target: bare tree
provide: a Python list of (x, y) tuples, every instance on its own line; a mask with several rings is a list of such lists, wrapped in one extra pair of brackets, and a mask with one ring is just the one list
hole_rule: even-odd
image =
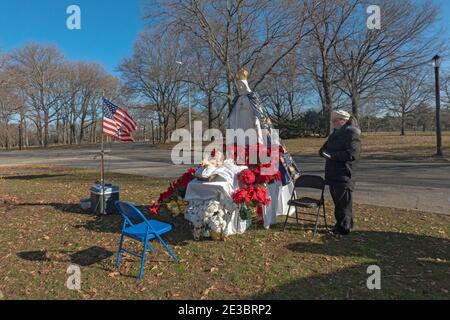
[[(2, 119), (6, 128), (12, 128), (9, 124), (11, 120), (17, 124), (18, 132), (18, 144), (20, 149), (29, 142), (29, 135), (41, 146), (47, 146), (51, 143), (82, 143), (87, 140), (96, 142), (97, 132), (100, 128), (97, 124), (99, 120), (102, 92), (116, 92), (120, 87), (118, 80), (110, 75), (99, 64), (80, 62), (67, 62), (56, 47), (48, 47), (36, 44), (32, 44), (16, 50), (8, 55), (8, 60), (0, 74), (2, 80), (0, 84), (2, 100), (8, 103), (2, 103)], [(33, 130), (28, 126), (29, 122), (34, 124), (35, 129), (32, 135), (28, 134)], [(5, 137), (9, 139), (9, 134)]]
[(60, 76), (59, 69), (63, 60), (61, 53), (54, 47), (45, 47), (33, 44), (25, 47), (14, 52), (11, 56), (12, 63), (11, 67), (19, 78), (20, 83), (24, 85), (24, 93), (27, 101), (26, 102), (30, 107), (31, 113), (30, 118), (36, 126), (37, 135), (39, 142), (42, 146), (47, 146), (49, 141), (49, 131), (50, 125), (56, 118), (57, 110), (56, 106), (58, 101), (61, 97), (61, 93), (57, 89), (60, 84)]
[[(224, 81), (223, 69), (219, 61), (213, 56), (208, 48), (203, 44), (191, 41), (185, 41), (186, 45), (183, 51), (183, 55), (181, 58), (183, 62), (182, 70), (184, 71), (182, 75), (184, 82), (191, 84), (192, 97), (195, 97), (196, 105), (200, 110), (206, 110), (207, 123), (208, 129), (212, 128), (214, 122), (217, 122), (223, 114), (227, 101), (227, 94), (222, 90)], [(221, 123), (217, 123), (219, 127)]]
[[(303, 2), (291, 1), (249, 0), (230, 0), (226, 1), (218, 0), (211, 1), (201, 0), (172, 0), (159, 2), (167, 19), (163, 21), (168, 30), (181, 33), (195, 41), (200, 41), (208, 47), (211, 53), (221, 64), (225, 75), (225, 88), (228, 104), (230, 108), (235, 87), (235, 74), (240, 67), (248, 67), (252, 74), (252, 85), (255, 89), (273, 69), (276, 65), (297, 48), (307, 33), (306, 27), (307, 21), (306, 12), (303, 8)], [(155, 15), (149, 15), (149, 19), (155, 19)], [(159, 16), (157, 21), (162, 22)]]
[(133, 94), (138, 99), (143, 99), (147, 104), (155, 106), (160, 130), (159, 135), (163, 142), (167, 141), (169, 137), (169, 129), (170, 121), (175, 112), (174, 109), (179, 107), (179, 81), (181, 72), (176, 62), (179, 55), (179, 44), (176, 38), (164, 38), (147, 32), (141, 34), (135, 46), (133, 57), (123, 61), (119, 68), (127, 90)]
[(384, 90), (383, 109), (395, 116), (400, 118), (401, 127), (400, 125), (401, 136), (405, 135), (405, 128), (407, 119), (413, 115), (419, 107), (423, 105), (432, 98), (432, 91), (429, 84), (430, 78), (426, 71), (422, 69), (410, 74), (398, 76), (387, 83), (388, 87)]
[[(436, 20), (438, 11), (436, 6), (430, 0), (421, 3), (411, 0), (400, 0), (396, 1), (382, 0), (373, 2), (360, 0), (353, 15), (342, 28), (344, 38), (340, 38), (333, 47), (335, 64), (341, 75), (342, 80), (339, 85), (341, 90), (351, 99), (352, 111), (355, 117), (358, 117), (361, 98), (369, 89), (375, 87), (384, 81), (390, 79), (399, 74), (407, 74), (422, 64), (429, 62), (430, 58), (441, 44), (431, 30)], [(375, 29), (371, 30), (367, 29), (365, 10), (369, 4), (378, 4), (381, 9), (382, 24), (380, 30)]]
[(446, 110), (450, 111), (450, 73), (447, 71), (449, 70), (444, 70), (443, 77), (442, 85), (443, 91), (443, 106), (444, 110)]
[(305, 79), (300, 68), (299, 60), (295, 54), (290, 54), (274, 68), (273, 72), (264, 80), (261, 86), (259, 92), (265, 103), (275, 125), (285, 122), (296, 120), (310, 94), (311, 87)]
[[(319, 96), (325, 118), (329, 120), (333, 109), (333, 102), (338, 98), (339, 94), (337, 86), (341, 76), (335, 66), (335, 61), (333, 55), (333, 49), (339, 42), (346, 38), (345, 32), (350, 32), (344, 28), (348, 21), (355, 12), (356, 7), (360, 1), (358, 0), (333, 0), (331, 1), (318, 1), (314, 3), (314, 6), (310, 5), (306, 7), (310, 16), (313, 30), (310, 35), (306, 38), (306, 48), (299, 53), (303, 69), (307, 71)], [(326, 120), (326, 134), (330, 134), (330, 122)]]
[(10, 76), (4, 67), (5, 65), (5, 59), (0, 67), (0, 121), (1, 119), (0, 125), (2, 129), (0, 133), (2, 136), (3, 145), (6, 149), (10, 149), (10, 123), (14, 115), (19, 111), (21, 104), (20, 97), (12, 89), (12, 82)]

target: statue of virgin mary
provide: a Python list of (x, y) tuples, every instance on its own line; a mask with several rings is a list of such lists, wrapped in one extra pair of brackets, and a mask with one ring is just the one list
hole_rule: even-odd
[[(227, 122), (227, 129), (241, 129), (245, 131), (252, 129), (256, 130), (258, 143), (270, 147), (274, 132), (274, 128), (267, 112), (257, 94), (250, 89), (248, 82), (249, 72), (245, 69), (241, 69), (237, 75), (237, 85), (238, 93), (233, 101)], [(283, 144), (280, 139), (277, 139), (281, 150), (280, 154), (279, 169), (282, 175), (282, 181), (269, 184), (268, 188), (271, 199), (271, 204), (263, 211), (264, 225), (267, 229), (270, 225), (276, 224), (276, 219), (277, 215), (287, 215), (289, 207), (287, 204), (293, 192), (295, 180), (300, 176), (300, 172), (297, 166)]]

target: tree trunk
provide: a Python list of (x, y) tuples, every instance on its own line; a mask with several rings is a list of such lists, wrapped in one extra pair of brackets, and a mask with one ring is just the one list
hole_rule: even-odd
[(212, 94), (210, 91), (208, 94), (208, 125), (208, 129), (211, 129), (212, 127), (212, 110), (213, 106), (212, 99)]
[(155, 136), (154, 123), (152, 119), (151, 123), (152, 139), (152, 143), (154, 146), (155, 142)]
[(324, 63), (324, 67), (322, 77), (323, 81), (322, 82), (324, 97), (324, 107), (323, 105), (324, 110), (324, 114), (326, 121), (326, 136), (329, 136), (331, 131), (330, 124), (331, 126), (331, 114), (333, 106), (332, 107), (331, 86), (329, 79), (329, 75), (328, 71), (327, 64)]
[(228, 77), (227, 80), (227, 101), (229, 114), (231, 111), (231, 109), (233, 100), (232, 96), (233, 88), (233, 83), (232, 79)]
[(18, 128), (19, 130), (18, 136), (19, 140), (18, 143), (19, 141), (19, 151), (22, 151), (23, 147), (23, 138), (22, 133), (23, 135), (22, 130), (22, 123), (20, 123)]
[(81, 145), (84, 138), (85, 128), (84, 129), (85, 121), (85, 117), (81, 117), (83, 118), (80, 121), (80, 127), (79, 138), (79, 142), (78, 140), (79, 145)]
[(352, 114), (354, 118), (359, 119), (359, 114), (360, 100), (360, 96), (359, 92), (355, 91), (352, 94), (351, 98), (352, 106)]
[(169, 124), (166, 118), (163, 125), (164, 126), (163, 131), (164, 136), (163, 139), (163, 143), (167, 143), (168, 141), (168, 126)]
[(5, 129), (5, 149), (8, 150), (9, 150), (10, 146), (9, 143), (9, 139), (8, 120), (6, 120), (4, 125)]
[(28, 148), (29, 146), (28, 128), (27, 122), (25, 116), (23, 119), (24, 138), (24, 142), (25, 148)]
[(49, 119), (48, 112), (45, 112), (44, 115), (44, 130), (43, 143), (44, 147), (46, 147), (48, 146), (49, 134)]
[(406, 114), (402, 113), (401, 118), (401, 136), (405, 136), (405, 115)]

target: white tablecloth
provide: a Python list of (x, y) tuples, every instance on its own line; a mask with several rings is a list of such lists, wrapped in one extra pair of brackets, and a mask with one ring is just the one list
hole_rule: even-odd
[[(226, 234), (229, 235), (242, 233), (246, 229), (237, 223), (239, 216), (238, 208), (233, 205), (231, 196), (238, 187), (230, 182), (230, 181), (221, 180), (210, 182), (204, 182), (197, 180), (192, 181), (188, 186), (185, 199), (191, 203), (199, 203), (199, 201), (215, 200), (220, 202), (226, 210), (228, 210), (232, 218), (227, 219)], [(272, 184), (268, 185), (268, 191), (272, 200), (270, 205), (263, 210), (264, 226), (267, 228), (277, 223), (277, 215), (288, 215), (288, 206), (287, 204), (292, 194), (294, 185), (292, 183), (286, 186), (282, 186), (281, 182), (277, 182)], [(192, 216), (188, 220), (194, 222)]]
[[(291, 197), (294, 187), (293, 183), (283, 186), (281, 182), (276, 182), (268, 185), (268, 191), (270, 196), (272, 200), (270, 205), (263, 212), (264, 221), (264, 225), (266, 228), (277, 223), (277, 216), (282, 215), (288, 215), (289, 205), (287, 204)], [(291, 208), (291, 212), (289, 214), (292, 214), (295, 208)]]

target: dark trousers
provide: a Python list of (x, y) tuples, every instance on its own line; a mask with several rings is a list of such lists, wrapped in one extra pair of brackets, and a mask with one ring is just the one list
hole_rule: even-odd
[(330, 191), (333, 201), (335, 205), (335, 217), (337, 222), (336, 226), (344, 229), (350, 231), (353, 227), (353, 215), (352, 208), (353, 198), (352, 191), (345, 186), (334, 185), (330, 185)]

